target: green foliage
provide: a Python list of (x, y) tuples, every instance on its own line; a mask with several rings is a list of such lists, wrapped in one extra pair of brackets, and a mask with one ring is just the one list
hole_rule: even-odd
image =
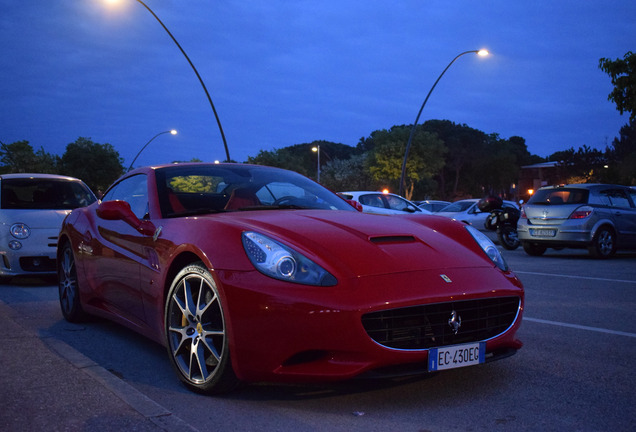
[(111, 144), (101, 144), (95, 143), (88, 138), (80, 137), (74, 142), (67, 145), (66, 150), (61, 159), (61, 167), (60, 172), (64, 174), (82, 179), (93, 191), (97, 191), (104, 190), (124, 172), (123, 160)]
[[(372, 177), (382, 188), (387, 187), (391, 190), (398, 191), (406, 146), (412, 127), (404, 126), (395, 126), (388, 130), (382, 130), (374, 131), (369, 138), (362, 140), (358, 147), (368, 149), (367, 168)], [(405, 198), (411, 199), (418, 185), (420, 190), (416, 192), (420, 194), (427, 194), (431, 192), (423, 189), (429, 188), (433, 177), (444, 165), (444, 155), (447, 149), (443, 142), (437, 138), (436, 134), (424, 131), (423, 127), (418, 125), (415, 129), (407, 161), (405, 181), (406, 185)]]
[(0, 161), (2, 165), (0, 168), (0, 172), (7, 173), (43, 173), (54, 174), (58, 173), (59, 158), (46, 152), (41, 148), (36, 153), (28, 141), (18, 141), (11, 144), (0, 143)]
[(627, 125), (623, 126), (620, 131), (619, 136), (614, 139), (611, 147), (606, 149), (607, 168), (602, 171), (607, 179), (608, 182), (636, 186), (636, 122), (631, 121)]
[(311, 149), (320, 146), (320, 156), (321, 172), (323, 166), (330, 162), (339, 159), (348, 159), (355, 153), (356, 149), (347, 145), (325, 141), (314, 141), (311, 143), (298, 144), (280, 149), (275, 149), (272, 151), (261, 150), (257, 156), (253, 157), (248, 157), (247, 163), (272, 166), (295, 171), (308, 177), (316, 179), (318, 161), (316, 152)]
[(567, 150), (556, 152), (548, 157), (549, 161), (559, 162), (560, 177), (565, 178), (567, 183), (571, 184), (578, 183), (582, 183), (599, 182), (605, 166), (607, 162), (605, 155), (601, 150), (593, 149), (585, 145), (576, 150), (572, 147)]
[(622, 114), (625, 112), (630, 113), (630, 122), (636, 121), (636, 54), (630, 51), (625, 54), (623, 59), (611, 60), (607, 58), (601, 58), (599, 61), (599, 68), (609, 75), (614, 88), (607, 99), (615, 103), (618, 111)]
[(222, 180), (220, 177), (204, 176), (182, 176), (171, 179), (169, 186), (174, 192), (197, 193), (212, 193), (216, 192), (217, 187)]
[(360, 155), (356, 154), (347, 159), (336, 159), (327, 163), (322, 169), (321, 174), (321, 183), (326, 187), (333, 191), (362, 190), (374, 190), (378, 187), (376, 182), (374, 182), (366, 168), (366, 155)]

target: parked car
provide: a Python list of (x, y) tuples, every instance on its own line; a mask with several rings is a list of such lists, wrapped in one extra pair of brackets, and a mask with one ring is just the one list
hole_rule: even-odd
[(495, 246), (476, 229), (444, 218), (404, 215), (398, 224), (388, 224), (385, 216), (363, 213), (318, 183), (291, 171), (257, 165), (188, 163), (140, 168), (127, 173), (106, 191), (102, 201), (73, 211), (63, 223), (58, 248), (59, 291), (62, 313), (68, 321), (81, 321), (86, 313), (102, 316), (129, 327), (165, 345), (171, 363), (180, 379), (191, 389), (212, 394), (229, 391), (239, 382), (298, 382), (342, 380), (367, 373), (421, 373), (488, 362), (511, 355), (522, 346), (515, 335), (521, 323), (524, 297), (523, 285), (509, 269)]
[(431, 214), (429, 210), (422, 209), (412, 202), (400, 196), (395, 194), (376, 191), (351, 191), (349, 192), (339, 192), (338, 194), (347, 200), (356, 201), (362, 205), (362, 211), (367, 213), (384, 214), (411, 214), (415, 213), (422, 214)]
[(75, 208), (88, 205), (96, 201), (95, 196), (83, 182), (75, 178), (48, 174), (2, 174), (0, 178), (0, 277), (8, 278), (19, 275), (35, 274), (40, 275), (56, 273), (55, 260), (58, 234), (64, 218)]
[(441, 210), (452, 203), (448, 201), (436, 200), (424, 200), (422, 201), (416, 201), (415, 204), (422, 209), (435, 213)]
[[(481, 211), (478, 206), (479, 199), (466, 199), (455, 201), (435, 214), (458, 220), (475, 227), (477, 229), (484, 232), (489, 231), (485, 224), (490, 213), (490, 211)], [(511, 207), (518, 210), (519, 206), (515, 203), (507, 200), (503, 200), (503, 207)]]
[(524, 250), (530, 255), (538, 256), (543, 254), (547, 248), (587, 248), (591, 255), (598, 258), (609, 258), (619, 249), (636, 249), (636, 189), (624, 186), (604, 184), (573, 184), (571, 185), (545, 187), (538, 189), (523, 207), (521, 217), (518, 223), (518, 235)]

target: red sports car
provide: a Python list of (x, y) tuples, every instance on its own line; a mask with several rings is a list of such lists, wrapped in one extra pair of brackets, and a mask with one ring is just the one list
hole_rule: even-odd
[(389, 216), (361, 213), (344, 199), (297, 173), (269, 167), (239, 164), (186, 164), (140, 168), (129, 172), (108, 189), (100, 202), (73, 211), (64, 221), (58, 245), (59, 294), (62, 312), (68, 321), (78, 321), (88, 313), (106, 317), (166, 345), (170, 360), (182, 382), (198, 392), (217, 393), (231, 390), (240, 382), (305, 382), (347, 379), (359, 375), (384, 375), (426, 372), (483, 363), (513, 354), (523, 345), (514, 336), (521, 323), (524, 292), (520, 280), (510, 271), (496, 247), (485, 236), (469, 226), (443, 217), (424, 215)]

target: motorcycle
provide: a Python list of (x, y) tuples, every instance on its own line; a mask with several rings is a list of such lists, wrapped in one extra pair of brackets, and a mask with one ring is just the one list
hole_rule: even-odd
[(517, 233), (517, 223), (520, 217), (520, 210), (509, 206), (504, 206), (502, 198), (489, 196), (481, 199), (478, 203), (478, 208), (484, 212), (491, 212), (485, 221), (485, 229), (492, 231), (496, 231), (498, 239), (503, 247), (508, 250), (513, 250), (519, 247), (520, 243)]

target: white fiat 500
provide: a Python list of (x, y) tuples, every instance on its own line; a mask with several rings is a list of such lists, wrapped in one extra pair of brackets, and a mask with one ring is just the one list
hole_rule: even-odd
[(9, 278), (13, 276), (35, 274), (41, 275), (57, 273), (55, 263), (58, 234), (64, 218), (73, 209), (91, 204), (96, 201), (96, 197), (86, 185), (79, 179), (64, 176), (44, 174), (2, 174), (0, 178), (0, 278)]

